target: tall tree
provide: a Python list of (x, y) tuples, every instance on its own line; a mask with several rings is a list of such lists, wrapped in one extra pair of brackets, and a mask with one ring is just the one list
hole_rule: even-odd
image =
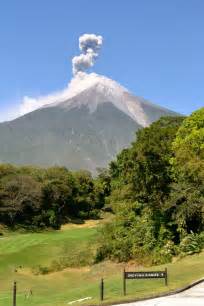
[(172, 215), (171, 219), (177, 226), (177, 230), (180, 235), (180, 239), (188, 233), (192, 232), (199, 232), (203, 229), (204, 223), (203, 217), (204, 209), (204, 108), (202, 108), (195, 112), (184, 120), (183, 123), (179, 129), (173, 144), (174, 157), (172, 159), (174, 182), (168, 202), (169, 211)]

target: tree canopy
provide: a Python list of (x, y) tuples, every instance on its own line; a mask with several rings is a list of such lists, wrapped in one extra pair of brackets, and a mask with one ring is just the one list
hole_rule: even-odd
[(124, 149), (110, 165), (111, 187), (111, 193), (106, 202), (112, 207), (115, 214), (112, 224), (106, 225), (101, 233), (101, 247), (98, 252), (98, 258), (114, 258), (120, 261), (133, 258), (143, 261), (147, 259), (153, 262), (163, 262), (167, 261), (178, 252), (179, 245), (187, 235), (202, 233), (203, 228), (204, 186), (203, 174), (204, 152), (204, 108), (187, 117), (164, 117), (145, 128), (138, 131), (136, 137), (130, 148)]
[(106, 193), (105, 180), (101, 177), (97, 179), (93, 179), (90, 173), (86, 171), (72, 172), (63, 167), (52, 167), (47, 169), (32, 167), (17, 167), (10, 165), (0, 165), (0, 222), (12, 227), (21, 226), (29, 228), (37, 228), (52, 227), (56, 229), (60, 228), (61, 224), (77, 218), (79, 219), (94, 218), (98, 216), (100, 210), (103, 206)]

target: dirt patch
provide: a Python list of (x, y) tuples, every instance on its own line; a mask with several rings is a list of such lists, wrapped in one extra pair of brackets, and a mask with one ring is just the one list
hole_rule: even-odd
[(92, 228), (98, 226), (98, 225), (100, 221), (98, 220), (88, 220), (86, 221), (82, 224), (76, 224), (70, 223), (62, 225), (61, 228), (62, 231), (65, 231), (72, 228)]
[(20, 275), (32, 277), (38, 278), (42, 278), (46, 279), (62, 277), (67, 273), (86, 273), (90, 271), (90, 267), (83, 267), (79, 268), (68, 268), (61, 270), (63, 271), (52, 272), (47, 274), (43, 274), (35, 275), (30, 268), (26, 268), (18, 269), (17, 273)]

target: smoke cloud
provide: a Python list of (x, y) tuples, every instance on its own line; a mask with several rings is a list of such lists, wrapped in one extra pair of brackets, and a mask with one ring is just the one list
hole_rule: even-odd
[(82, 52), (79, 56), (75, 56), (72, 60), (72, 68), (74, 76), (79, 72), (83, 72), (87, 69), (93, 66), (97, 57), (98, 57), (103, 41), (103, 37), (99, 35), (98, 36), (94, 34), (85, 34), (79, 37), (79, 48)]
[(42, 96), (35, 98), (25, 96), (18, 110), (18, 116), (21, 116), (40, 108), (51, 105), (54, 103), (55, 105), (59, 103), (67, 100), (71, 98), (95, 83), (99, 80), (100, 76), (94, 73), (89, 74), (79, 71), (76, 76), (72, 78), (72, 79), (66, 88), (60, 91), (50, 94), (51, 95)]
[(81, 52), (80, 56), (75, 56), (72, 60), (72, 68), (74, 76), (65, 89), (51, 94), (46, 96), (34, 97), (35, 98), (25, 96), (22, 100), (22, 102), (16, 106), (14, 110), (10, 111), (6, 114), (0, 114), (0, 122), (7, 120), (11, 120), (40, 108), (48, 105), (54, 103), (59, 103), (70, 98), (90, 85), (97, 81), (98, 77), (95, 73), (85, 73), (85, 70), (93, 66), (99, 54), (103, 41), (103, 37), (99, 35), (91, 34), (85, 34), (79, 37), (79, 48)]

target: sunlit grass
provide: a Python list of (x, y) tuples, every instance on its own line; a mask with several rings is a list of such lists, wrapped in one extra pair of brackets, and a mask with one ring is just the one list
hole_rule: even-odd
[[(66, 305), (71, 301), (87, 297), (93, 298), (84, 302), (79, 302), (78, 305), (87, 304), (99, 304), (99, 283), (102, 276), (105, 281), (105, 302), (119, 301), (124, 299), (122, 292), (122, 276), (123, 264), (115, 264), (107, 262), (87, 267), (88, 266), (76, 268), (79, 253), (84, 251), (89, 257), (89, 251), (97, 242), (97, 227), (69, 227), (69, 226), (60, 231), (56, 231), (40, 233), (17, 234), (8, 233), (0, 239), (0, 305), (5, 306), (12, 306), (12, 284), (15, 279), (17, 282), (17, 305), (22, 306), (61, 306)], [(164, 284), (164, 280), (132, 280), (127, 281), (127, 299), (147, 296), (181, 287), (195, 280), (204, 276), (204, 253), (188, 257), (174, 263), (163, 266), (155, 267), (151, 269), (162, 270), (167, 266), (169, 274), (169, 283), (167, 288)], [(63, 254), (67, 254), (68, 258), (74, 258), (75, 268), (68, 267), (62, 271), (51, 273), (44, 275), (34, 275), (32, 272), (33, 267), (40, 265), (49, 267), (53, 260), (58, 260)], [(139, 268), (132, 266), (126, 266), (126, 269), (136, 270)], [(30, 290), (32, 290), (33, 295), (28, 297)]]

